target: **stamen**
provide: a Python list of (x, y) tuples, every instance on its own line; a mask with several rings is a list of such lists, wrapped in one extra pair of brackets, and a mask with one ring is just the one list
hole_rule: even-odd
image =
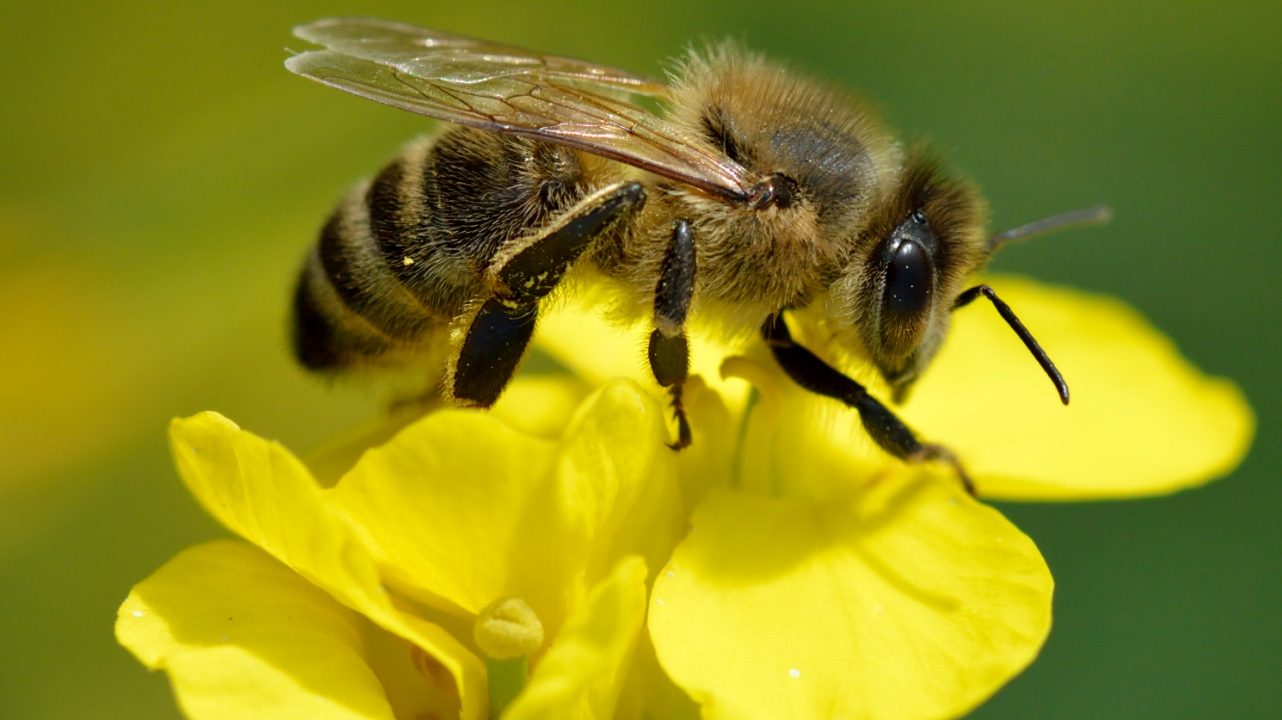
[(477, 646), (486, 657), (487, 680), (489, 699), (489, 713), (491, 718), (499, 718), (507, 707), (520, 693), (528, 678), (528, 657), (544, 643), (543, 626), (531, 607), (520, 598), (502, 598), (493, 602), (481, 611), (474, 626), (473, 633)]

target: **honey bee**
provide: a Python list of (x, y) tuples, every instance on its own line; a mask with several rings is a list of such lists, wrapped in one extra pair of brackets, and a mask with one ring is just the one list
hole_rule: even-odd
[(1102, 218), (1103, 208), (1065, 214), (991, 237), (986, 234), (986, 204), (971, 184), (944, 171), (926, 148), (905, 149), (862, 101), (729, 43), (688, 54), (667, 84), (612, 68), (399, 23), (365, 19), (326, 19), (295, 28), (295, 35), (322, 47), (288, 57), (289, 71), (384, 104), (453, 123), (437, 135), (412, 143), (371, 181), (355, 187), (328, 220), (305, 264), (294, 296), (294, 351), (302, 365), (317, 372), (406, 363), (435, 348), (448, 350), (442, 393), (457, 405), (488, 407), (498, 399), (521, 361), (535, 327), (539, 305), (575, 263), (590, 263), (653, 314), (647, 357), (655, 380), (671, 395), (678, 450), (693, 441), (681, 397), (690, 362), (686, 326), (692, 307), (755, 328), (787, 375), (806, 389), (852, 406), (879, 447), (908, 462), (944, 460), (970, 485), (956, 457), (941, 445), (924, 442), (884, 404), (791, 337), (786, 316), (793, 309), (818, 308), (842, 345), (872, 361), (899, 401), (939, 350), (953, 311), (980, 296), (988, 298), (1046, 372), (1066, 404), (1068, 387), (1046, 353), (988, 285), (966, 286), (1002, 243), (1039, 232)]

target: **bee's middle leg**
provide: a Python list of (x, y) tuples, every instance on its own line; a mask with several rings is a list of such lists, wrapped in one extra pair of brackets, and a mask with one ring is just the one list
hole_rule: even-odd
[(689, 350), (685, 327), (686, 318), (693, 298), (696, 263), (695, 249), (692, 228), (688, 221), (680, 219), (674, 227), (670, 244), (665, 254), (655, 292), (654, 311), (655, 328), (650, 335), (648, 350), (649, 363), (656, 381), (670, 392), (677, 429), (677, 439), (669, 445), (676, 451), (691, 445), (692, 435), (683, 404), (683, 388), (689, 372)]
[(793, 339), (781, 314), (768, 317), (762, 328), (762, 335), (777, 361), (793, 381), (808, 391), (838, 400), (857, 411), (864, 427), (876, 443), (885, 451), (906, 462), (941, 461), (953, 467), (965, 489), (972, 495), (976, 493), (974, 485), (956, 455), (944, 446), (920, 441), (913, 431), (892, 411), (870, 394), (862, 385), (831, 366)]
[(644, 188), (639, 182), (613, 184), (588, 196), (536, 234), (518, 239), (500, 248), (484, 275), (491, 294), (474, 311), (446, 382), (447, 391), (455, 401), (465, 405), (488, 407), (496, 401), (516, 370), (534, 331), (538, 302), (558, 284), (570, 266), (602, 231), (625, 214), (637, 210), (645, 200)]

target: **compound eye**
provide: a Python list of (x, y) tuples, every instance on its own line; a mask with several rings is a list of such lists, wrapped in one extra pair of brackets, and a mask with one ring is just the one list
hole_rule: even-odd
[(937, 279), (936, 254), (939, 249), (939, 242), (923, 213), (916, 211), (910, 213), (883, 244), (881, 254), (881, 308), (879, 325), (880, 349), (885, 358), (908, 358), (917, 350), (932, 321)]
[(914, 321), (931, 306), (935, 287), (935, 270), (933, 260), (925, 246), (911, 238), (904, 238), (893, 252), (887, 265), (883, 298), (883, 312), (900, 321)]

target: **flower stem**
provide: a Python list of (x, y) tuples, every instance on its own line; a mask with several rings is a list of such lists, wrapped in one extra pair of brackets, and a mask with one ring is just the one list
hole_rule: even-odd
[(523, 688), (528, 677), (528, 665), (527, 656), (523, 656), (507, 659), (495, 659), (491, 658), (486, 660), (489, 707), (489, 717), (493, 720), (499, 719), (507, 707), (517, 696)]

